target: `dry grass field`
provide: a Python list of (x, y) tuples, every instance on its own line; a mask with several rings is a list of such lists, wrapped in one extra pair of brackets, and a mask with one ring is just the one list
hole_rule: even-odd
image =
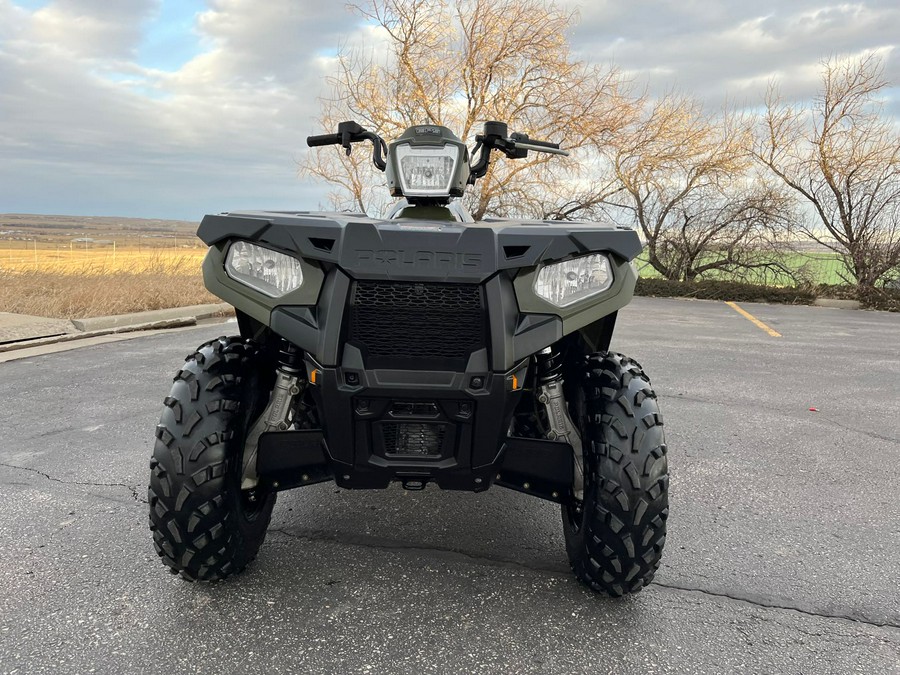
[(102, 275), (123, 272), (140, 273), (190, 264), (194, 264), (197, 270), (207, 248), (200, 246), (145, 246), (107, 244), (99, 245), (58, 244), (38, 241), (12, 242), (0, 242), (0, 270), (9, 272), (37, 271)]
[(39, 241), (0, 241), (0, 311), (70, 319), (124, 313), (218, 301), (204, 289), (200, 271), (200, 264), (205, 253), (205, 247), (129, 246), (45, 242)]

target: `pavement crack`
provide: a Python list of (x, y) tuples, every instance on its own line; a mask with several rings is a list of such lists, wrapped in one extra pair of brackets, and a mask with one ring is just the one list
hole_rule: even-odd
[(538, 572), (558, 576), (568, 577), (568, 565), (553, 566), (531, 565), (516, 560), (480, 555), (466, 552), (458, 549), (432, 546), (388, 542), (363, 535), (341, 536), (321, 532), (309, 533), (298, 533), (285, 530), (272, 528), (268, 532), (275, 532), (297, 540), (314, 542), (319, 541), (397, 552), (419, 552), (455, 558), (463, 562), (474, 562), (484, 565)]
[[(806, 415), (807, 409), (803, 408), (794, 413), (782, 407), (761, 405), (757, 403), (753, 404), (743, 401), (716, 399), (717, 400), (690, 396), (679, 393), (673, 394), (661, 394), (660, 398), (707, 404), (728, 408), (747, 408), (754, 407), (760, 410), (796, 418), (802, 418), (807, 421), (814, 420)], [(818, 411), (816, 417), (847, 431), (894, 444), (900, 444), (900, 439), (880, 434), (876, 432), (844, 424), (825, 413)]]
[(106, 483), (96, 482), (74, 481), (65, 480), (54, 477), (42, 471), (36, 469), (0, 462), (0, 466), (16, 470), (34, 473), (43, 477), (48, 480), (62, 484), (77, 486), (102, 487), (119, 487), (124, 488), (130, 492), (133, 499), (137, 502), (147, 504), (148, 502), (145, 498), (141, 497), (136, 487), (122, 483)]
[[(155, 412), (158, 412), (158, 405), (151, 408), (149, 407), (145, 410), (130, 413), (124, 416), (103, 421), (95, 430), (102, 428), (111, 428), (116, 425), (128, 422), (137, 419), (143, 419)], [(85, 432), (86, 428), (82, 425), (65, 428), (45, 431), (29, 437), (24, 438), (23, 442), (45, 439), (55, 436), (80, 432)], [(97, 425), (92, 425), (87, 428), (90, 428)]]
[(900, 630), (900, 624), (888, 621), (880, 622), (872, 619), (844, 614), (821, 612), (790, 605), (785, 605), (745, 596), (713, 591), (704, 589), (654, 581), (652, 585), (668, 589), (686, 592), (699, 593), (708, 596), (733, 600), (762, 608), (796, 612), (808, 616), (818, 618), (847, 621), (867, 625), (873, 627)]
[[(420, 552), (454, 558), (458, 561), (542, 573), (566, 578), (570, 577), (568, 566), (532, 565), (509, 559), (474, 554), (456, 549), (439, 547), (389, 542), (363, 535), (338, 535), (317, 531), (306, 533), (292, 532), (278, 527), (268, 530), (296, 540), (311, 542), (327, 542), (395, 552)], [(654, 581), (653, 586), (672, 590), (702, 594), (707, 596), (732, 600), (767, 609), (797, 612), (803, 615), (823, 619), (842, 620), (878, 628), (900, 629), (900, 624), (889, 622), (882, 622), (850, 615), (815, 611), (791, 605), (785, 605), (740, 595), (716, 592), (704, 589)]]
[(842, 429), (869, 437), (900, 445), (900, 439), (882, 435), (875, 432), (861, 429), (852, 426), (846, 425), (827, 415), (823, 415), (823, 418), (828, 422)]

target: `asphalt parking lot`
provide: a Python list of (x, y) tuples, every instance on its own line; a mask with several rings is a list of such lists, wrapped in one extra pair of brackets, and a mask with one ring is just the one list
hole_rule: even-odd
[(742, 308), (781, 336), (776, 338), (724, 303), (638, 298), (621, 315), (613, 347), (642, 362), (662, 400), (672, 480), (668, 543), (656, 582), (635, 596), (613, 601), (584, 590), (567, 570), (558, 507), (498, 487), (478, 496), (437, 491), (347, 492), (325, 484), (281, 495), (260, 557), (244, 575), (214, 586), (188, 584), (167, 573), (153, 552), (145, 510), (147, 466), (162, 398), (180, 361), (198, 343), (228, 329), (210, 326), (0, 362), (0, 673), (288, 672), (641, 673), (900, 673), (900, 315), (819, 308), (742, 304)]

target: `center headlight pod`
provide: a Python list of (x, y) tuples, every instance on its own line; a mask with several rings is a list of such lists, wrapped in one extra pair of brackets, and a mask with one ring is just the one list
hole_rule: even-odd
[(408, 144), (398, 144), (396, 148), (397, 161), (399, 165), (399, 176), (404, 196), (442, 196), (450, 194), (451, 186), (461, 154), (460, 149), (454, 145), (414, 147)]
[(547, 265), (541, 268), (535, 278), (533, 289), (537, 296), (558, 307), (565, 307), (608, 290), (612, 286), (613, 277), (609, 260), (606, 255), (596, 253), (582, 256), (565, 261)]
[(303, 276), (300, 261), (295, 258), (259, 245), (244, 241), (237, 241), (230, 245), (227, 255), (225, 265), (228, 276), (270, 297), (280, 297), (299, 288), (303, 282)]
[(392, 196), (425, 201), (429, 198), (444, 199), (463, 196), (470, 174), (467, 146), (448, 128), (437, 125), (421, 125), (409, 128), (397, 139), (388, 146), (385, 169), (385, 177)]

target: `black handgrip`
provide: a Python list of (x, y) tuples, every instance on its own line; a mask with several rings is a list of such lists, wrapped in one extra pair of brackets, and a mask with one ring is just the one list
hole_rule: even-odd
[(341, 144), (342, 140), (341, 133), (335, 134), (328, 134), (312, 136), (307, 137), (307, 143), (308, 147), (316, 147), (337, 144)]

